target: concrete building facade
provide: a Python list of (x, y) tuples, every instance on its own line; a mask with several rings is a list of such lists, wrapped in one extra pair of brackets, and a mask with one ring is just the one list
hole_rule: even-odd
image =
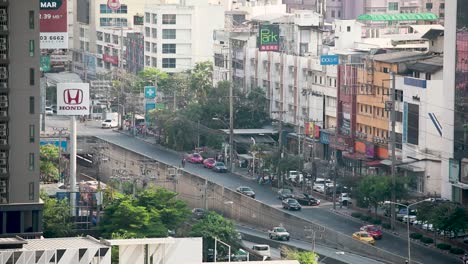
[(2, 17), (0, 25), (0, 153), (0, 237), (19, 235), (25, 237), (39, 237), (42, 233), (42, 213), (43, 205), (39, 197), (39, 133), (40, 93), (39, 85), (40, 79), (39, 60), (40, 56), (39, 41), (39, 2), (32, 2), (28, 0), (17, 0), (13, 1), (0, 1), (0, 13)]
[(213, 31), (224, 28), (224, 6), (211, 4), (206, 0), (189, 0), (187, 1), (181, 1), (180, 4), (164, 4), (148, 5), (145, 10), (144, 32), (145, 44), (144, 58), (145, 67), (159, 68), (167, 72), (180, 72), (192, 69), (195, 63), (203, 61), (213, 61)]

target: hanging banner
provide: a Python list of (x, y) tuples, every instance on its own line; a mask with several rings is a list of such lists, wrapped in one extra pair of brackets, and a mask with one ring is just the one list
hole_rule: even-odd
[(67, 0), (40, 0), (40, 11), (39, 15), (40, 25), (40, 49), (68, 49), (68, 36), (67, 13)]

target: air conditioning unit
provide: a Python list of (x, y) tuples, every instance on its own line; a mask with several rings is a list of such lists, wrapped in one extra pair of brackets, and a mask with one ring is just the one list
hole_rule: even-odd
[(4, 54), (0, 54), (0, 59), (5, 60), (7, 59), (7, 54), (3, 53)]
[(0, 194), (8, 193), (7, 192), (7, 188), (5, 187), (0, 187)]
[(9, 30), (8, 29), (8, 26), (6, 25), (0, 25), (0, 30), (5, 31)]
[[(7, 13), (6, 9), (0, 9), (0, 15), (6, 15)], [(2, 2), (4, 2), (3, 0)]]
[(0, 111), (0, 117), (7, 117), (8, 115), (7, 111), (3, 110), (4, 111)]
[(7, 168), (0, 168), (0, 174), (4, 174), (8, 173), (8, 172)]
[(0, 102), (0, 108), (4, 108), (8, 107), (8, 103), (6, 102)]
[(2, 95), (1, 97), (0, 95), (0, 102), (8, 102), (8, 97), (6, 95)]
[(8, 19), (7, 15), (3, 15), (5, 14), (1, 15), (0, 16), (0, 21), (4, 22), (8, 20)]
[(6, 44), (7, 40), (6, 38), (0, 38), (0, 44)]
[(6, 182), (7, 181), (4, 180), (0, 181), (0, 187), (6, 187)]
[(4, 51), (7, 50), (7, 45), (3, 44), (4, 45), (0, 45), (0, 50)]
[(8, 79), (8, 74), (4, 72), (3, 72), (1, 73), (0, 74), (0, 79), (4, 80)]
[(0, 137), (6, 137), (7, 136), (7, 132), (5, 131), (0, 131)]
[(8, 84), (5, 82), (0, 82), (0, 88), (3, 89), (7, 89), (8, 88)]
[[(5, 152), (0, 152), (0, 158), (5, 159), (7, 157), (7, 153)], [(0, 182), (0, 187), (1, 185), (1, 180)]]
[(0, 145), (8, 145), (8, 141), (5, 139), (0, 139)]
[(8, 203), (7, 198), (0, 198), (0, 203), (3, 204)]
[(7, 164), (7, 160), (5, 159), (0, 159), (0, 165), (6, 165)]
[(0, 124), (0, 131), (3, 131), (7, 129), (7, 125), (5, 124)]
[(5, 73), (7, 72), (7, 67), (0, 67), (0, 72)]

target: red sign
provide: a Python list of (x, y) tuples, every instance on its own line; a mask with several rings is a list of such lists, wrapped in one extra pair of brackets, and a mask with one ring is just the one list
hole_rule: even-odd
[(118, 0), (108, 0), (107, 5), (109, 8), (110, 9), (114, 11), (118, 10), (121, 6), (120, 1)]
[(118, 65), (119, 61), (119, 60), (118, 56), (112, 56), (108, 54), (103, 54), (103, 61), (106, 62), (110, 63), (114, 65)]
[(40, 10), (39, 14), (40, 22), (40, 49), (68, 49), (68, 39), (67, 8), (67, 0), (40, 0)]
[(332, 135), (329, 136), (329, 141), (330, 147), (338, 150), (347, 151), (352, 150), (352, 139), (350, 138), (346, 138), (338, 136)]
[(65, 104), (70, 105), (78, 105), (82, 103), (83, 99), (83, 90), (79, 89), (65, 89), (63, 94), (64, 98), (63, 99)]
[(313, 122), (306, 122), (304, 123), (305, 131), (306, 136), (308, 136), (312, 137), (311, 135), (313, 134), (313, 137), (319, 138), (320, 136), (320, 126), (314, 124), (316, 123)]

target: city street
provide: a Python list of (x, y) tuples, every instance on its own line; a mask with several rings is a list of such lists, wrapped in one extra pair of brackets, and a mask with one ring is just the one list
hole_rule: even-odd
[[(180, 164), (180, 155), (172, 151), (167, 150), (162, 147), (150, 144), (140, 139), (132, 137), (110, 130), (105, 130), (98, 127), (99, 123), (88, 122), (85, 128), (83, 123), (78, 123), (78, 135), (92, 135), (114, 144), (159, 161), (176, 166)], [(230, 173), (220, 174), (204, 168), (203, 166), (188, 163), (183, 170), (198, 175), (223, 186), (233, 189), (243, 185), (252, 187), (256, 193), (256, 199), (272, 206), (277, 207), (281, 204), (270, 186), (259, 185), (252, 180)], [(350, 218), (333, 213), (330, 209), (331, 205), (325, 204), (319, 207), (305, 208), (302, 211), (290, 213), (320, 224), (334, 230), (350, 236), (354, 232), (358, 231), (362, 224)], [(412, 260), (424, 263), (453, 263), (457, 261), (451, 256), (441, 254), (433, 250), (417, 244), (412, 243)], [(406, 239), (385, 233), (382, 240), (377, 241), (376, 246), (393, 253), (406, 257), (407, 254)], [(47, 123), (48, 131), (52, 131), (51, 127), (68, 127), (69, 123), (64, 118), (48, 117)]]

